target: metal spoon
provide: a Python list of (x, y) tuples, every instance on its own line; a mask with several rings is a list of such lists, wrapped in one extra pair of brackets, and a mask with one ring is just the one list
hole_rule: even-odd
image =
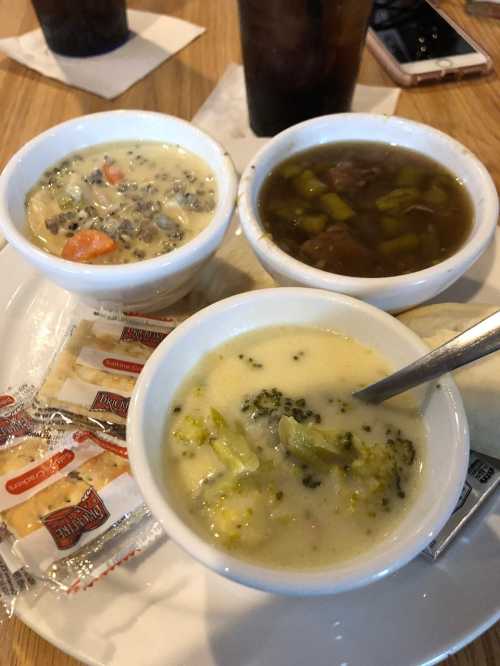
[(499, 310), (416, 361), (381, 380), (353, 393), (353, 396), (367, 403), (377, 404), (387, 399), (448, 372), (465, 365), (500, 349), (500, 310)]

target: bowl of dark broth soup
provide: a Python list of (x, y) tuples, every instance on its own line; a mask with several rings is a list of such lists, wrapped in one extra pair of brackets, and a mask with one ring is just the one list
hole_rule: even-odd
[(498, 213), (498, 198), (492, 180), (483, 165), (463, 146), (444, 134), (427, 126), (398, 118), (363, 114), (341, 114), (310, 120), (279, 134), (259, 152), (242, 176), (239, 194), (239, 213), (245, 235), (263, 266), (280, 284), (319, 287), (356, 296), (387, 310), (398, 311), (431, 298), (457, 280), (483, 252), (494, 234)]
[(409, 393), (373, 407), (351, 397), (354, 390), (380, 378), (425, 353), (425, 347), (414, 334), (389, 315), (351, 297), (318, 290), (287, 288), (256, 291), (229, 298), (201, 311), (179, 326), (156, 350), (142, 372), (131, 400), (127, 428), (132, 469), (146, 500), (171, 537), (197, 559), (219, 573), (250, 586), (286, 594), (327, 594), (356, 587), (377, 579), (405, 564), (426, 546), (448, 518), (460, 493), (468, 459), (468, 429), (459, 395), (450, 378), (422, 392)]

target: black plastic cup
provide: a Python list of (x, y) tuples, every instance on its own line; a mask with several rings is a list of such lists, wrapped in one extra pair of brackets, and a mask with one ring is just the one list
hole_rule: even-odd
[(32, 4), (36, 13), (48, 46), (54, 52), (61, 55), (79, 57), (98, 55), (108, 52), (120, 46), (126, 42), (129, 36), (125, 0), (32, 0)]
[(296, 123), (324, 114), (349, 111), (360, 62), (373, 0), (239, 0), (241, 38), (250, 124), (255, 133), (260, 136), (271, 136)]

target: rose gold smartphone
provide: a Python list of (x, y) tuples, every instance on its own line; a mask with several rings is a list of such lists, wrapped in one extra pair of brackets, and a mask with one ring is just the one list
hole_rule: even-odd
[(489, 56), (462, 30), (440, 11), (425, 0), (375, 0), (367, 41), (369, 48), (395, 81), (402, 86), (413, 86), (425, 81), (442, 79), (451, 75), (460, 76), (475, 74), (484, 74), (492, 70), (492, 62)]

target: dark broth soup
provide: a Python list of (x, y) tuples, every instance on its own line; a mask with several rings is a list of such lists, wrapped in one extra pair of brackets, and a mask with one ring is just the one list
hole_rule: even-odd
[(263, 225), (281, 249), (295, 258), (319, 269), (340, 274), (361, 277), (382, 277), (414, 272), (436, 264), (453, 254), (465, 241), (472, 227), (473, 209), (469, 196), (459, 179), (437, 162), (411, 150), (376, 142), (343, 142), (317, 147), (297, 154), (280, 164), (267, 176), (260, 193), (259, 210)]

